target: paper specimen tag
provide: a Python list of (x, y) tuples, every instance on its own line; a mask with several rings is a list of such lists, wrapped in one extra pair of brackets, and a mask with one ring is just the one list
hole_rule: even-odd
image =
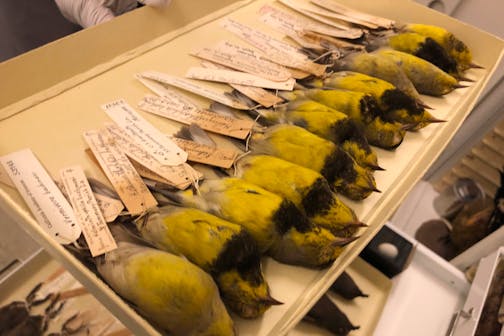
[[(348, 22), (352, 22), (364, 25), (368, 23), (367, 27), (373, 29), (377, 25), (381, 27), (389, 29), (395, 25), (395, 21), (386, 18), (374, 16), (367, 13), (356, 11), (335, 2), (331, 0), (311, 0), (311, 2), (323, 8), (330, 10), (330, 11), (344, 15), (347, 19)], [(358, 21), (350, 21), (353, 19)]]
[[(273, 94), (268, 91), (261, 88), (254, 87), (235, 84), (231, 84), (229, 85), (249, 98), (265, 107), (270, 107), (283, 101), (281, 98)], [(227, 67), (210, 62), (206, 61), (202, 61), (201, 63), (203, 67), (214, 69), (229, 69)]]
[(151, 95), (147, 95), (139, 104), (139, 108), (147, 112), (153, 113), (186, 124), (196, 124), (205, 130), (224, 135), (240, 139), (245, 139), (250, 132), (254, 124), (254, 122), (250, 120), (244, 120), (221, 115), (217, 113), (201, 109), (197, 113), (174, 109), (171, 105), (170, 102), (161, 97)]
[(129, 157), (167, 180), (171, 185), (179, 187), (183, 189), (187, 188), (191, 183), (191, 177), (187, 175), (184, 164), (174, 166), (164, 165), (161, 163), (152, 155), (142, 147), (136, 144), (132, 139), (122, 132), (120, 128), (113, 124), (107, 123), (106, 127), (112, 137), (115, 144)]
[[(354, 23), (373, 29), (379, 28), (379, 26), (360, 20), (351, 18), (347, 16), (329, 11), (320, 7), (309, 4), (303, 4), (300, 10), (308, 12), (308, 16), (320, 21), (329, 25), (333, 25), (334, 27), (339, 28), (346, 30), (350, 30), (349, 24)], [(356, 32), (361, 29), (353, 28)], [(334, 19), (330, 21), (328, 18)], [(361, 30), (361, 35), (363, 33)]]
[(13, 188), (17, 188), (15, 186), (9, 177), (2, 165), (0, 165), (0, 183), (2, 183)]
[(117, 245), (107, 225), (96, 200), (82, 168), (80, 166), (66, 167), (59, 172), (66, 190), (75, 214), (75, 216), (82, 229), (83, 234), (93, 257), (97, 256), (115, 249)]
[(114, 143), (107, 131), (100, 131), (92, 130), (84, 133), (84, 137), (93, 154), (126, 207), (132, 215), (138, 215), (158, 204), (126, 156)]
[(306, 55), (300, 53), (296, 47), (282, 41), (278, 40), (271, 36), (238, 22), (228, 18), (227, 18), (222, 21), (222, 26), (262, 51), (266, 53), (277, 53), (282, 50), (286, 57), (300, 61), (309, 61)]
[(156, 94), (166, 99), (171, 101), (177, 108), (185, 110), (197, 110), (201, 108), (193, 101), (188, 97), (179, 93), (159, 82), (151, 79), (145, 78), (137, 74), (135, 77), (143, 84), (150, 89)]
[(330, 26), (324, 23), (318, 22), (300, 14), (286, 12), (278, 8), (266, 5), (261, 8), (260, 13), (262, 21), (286, 32), (289, 36), (297, 34), (297, 32), (306, 31), (311, 31), (335, 37), (344, 38), (355, 38), (353, 33), (348, 33), (347, 31)]
[(285, 66), (306, 71), (320, 77), (325, 73), (326, 65), (318, 64), (310, 61), (306, 55), (300, 53), (298, 49), (285, 42), (281, 41), (252, 28), (230, 19), (225, 19), (222, 23), (223, 27), (235, 34), (264, 53), (265, 57), (274, 62)]
[(259, 12), (260, 16), (259, 19), (263, 22), (283, 33), (289, 36), (296, 36), (298, 31), (304, 30), (300, 23), (296, 21), (294, 17), (288, 13), (277, 8), (269, 5), (266, 5), (261, 8)]
[(333, 49), (333, 57), (338, 57), (339, 52), (335, 49), (341, 48), (349, 50), (365, 50), (365, 46), (354, 43), (349, 42), (341, 39), (334, 38), (329, 36), (307, 31), (306, 31), (299, 34), (300, 38), (308, 43), (312, 43), (320, 45), (335, 46), (331, 48), (330, 46), (329, 48)]
[(339, 23), (320, 15), (321, 14), (326, 12), (318, 8), (318, 7), (311, 4), (294, 0), (279, 0), (279, 2), (307, 17), (315, 21), (310, 21), (310, 26), (304, 30), (309, 30), (340, 38), (356, 39), (362, 36), (364, 32), (360, 29), (352, 28), (342, 23)]
[(170, 139), (166, 139), (163, 133), (156, 128), (141, 116), (130, 106), (122, 99), (102, 105), (102, 108), (107, 114), (129, 137), (153, 156), (161, 163), (167, 165), (178, 165), (185, 162), (187, 158), (187, 154), (174, 143)]
[(222, 93), (205, 86), (200, 85), (195, 81), (188, 80), (184, 78), (175, 77), (170, 75), (158, 72), (152, 71), (148, 71), (140, 74), (142, 77), (154, 80), (163, 83), (174, 86), (179, 88), (196, 94), (225, 105), (231, 107), (241, 110), (248, 110), (249, 107), (237, 101), (230, 98)]
[(94, 193), (94, 196), (106, 222), (109, 223), (114, 221), (124, 209), (123, 203), (119, 200), (98, 193)]
[(242, 72), (222, 69), (210, 69), (198, 67), (190, 67), (186, 74), (186, 77), (196, 79), (210, 81), (243, 85), (270, 89), (287, 90), (292, 91), (295, 81), (292, 77), (286, 81), (272, 81), (250, 74)]
[(222, 41), (213, 47), (206, 47), (190, 54), (194, 56), (220, 64), (236, 70), (241, 71), (274, 81), (285, 81), (291, 78), (290, 73), (282, 66), (272, 62), (259, 55), (255, 50), (226, 41)]
[(25, 149), (0, 157), (0, 161), (7, 173), (25, 201), (36, 219), (43, 229), (56, 240), (59, 244), (68, 244), (76, 241), (79, 237), (81, 233), (81, 229), (76, 220), (73, 210), (53, 180), (30, 149)]
[[(344, 16), (331, 12), (309, 3), (296, 0), (279, 0), (279, 2), (292, 9), (315, 20), (338, 29), (344, 30), (349, 34), (347, 38), (357, 38), (363, 35), (363, 31), (358, 28), (354, 28), (349, 25), (348, 21), (344, 20)], [(333, 19), (332, 21), (329, 17)]]
[(173, 137), (173, 140), (182, 148), (188, 153), (188, 160), (191, 161), (210, 165), (218, 167), (226, 168), (230, 168), (232, 166), (237, 155), (236, 151), (224, 149), (220, 149), (216, 147), (213, 147), (188, 140)]

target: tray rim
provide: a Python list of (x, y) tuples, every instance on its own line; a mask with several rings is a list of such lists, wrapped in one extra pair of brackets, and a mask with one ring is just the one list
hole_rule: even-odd
[[(0, 188), (0, 207), (6, 211), (18, 223), (41, 245), (60, 262), (82, 283), (87, 287), (92, 289), (94, 294), (99, 296), (100, 301), (133, 331), (140, 334), (147, 332), (151, 334), (159, 334), (153, 327), (142, 318), (105, 284), (73, 257), (70, 253), (60, 246), (50, 243), (50, 238), (38, 225), (29, 212), (12, 199), (9, 194)], [(381, 223), (369, 227), (361, 238), (362, 245), (357, 249), (351, 251), (356, 254), (365, 246), (385, 223), (389, 216), (405, 197), (407, 193), (426, 171), (441, 152), (434, 147), (445, 147), (452, 137), (442, 139), (439, 131), (437, 135), (433, 135), (430, 139), (420, 158), (421, 164), (411, 169), (401, 183), (404, 187), (402, 194), (396, 193), (384, 201), (382, 197), (377, 204), (378, 210), (363, 218), (366, 222)], [(168, 42), (164, 40), (167, 36), (163, 36), (137, 48), (129, 54), (119, 56), (110, 62), (102, 64), (82, 74), (49, 89), (28, 98), (26, 102), (32, 105), (16, 106), (9, 106), (0, 110), (0, 116), (4, 113), (19, 113), (45, 100), (53, 97), (116, 66), (136, 57), (149, 50)], [(465, 113), (458, 114), (449, 123), (449, 129), (452, 136), (472, 109), (496, 66), (502, 60), (504, 52), (503, 48), (494, 67), (490, 69), (465, 98), (456, 104), (462, 104), (469, 101)], [(330, 268), (316, 278), (315, 282), (324, 282), (322, 286), (306, 291), (305, 296), (312, 295), (310, 303), (314, 303), (331, 283), (353, 259), (344, 255)], [(288, 311), (275, 325), (268, 334), (273, 335), (284, 334), (297, 323), (308, 310), (311, 304), (305, 304), (301, 308)], [(226, 7), (220, 11), (211, 14), (181, 29), (181, 34), (214, 20), (254, 1), (246, 0)], [(177, 34), (172, 32), (166, 35)]]

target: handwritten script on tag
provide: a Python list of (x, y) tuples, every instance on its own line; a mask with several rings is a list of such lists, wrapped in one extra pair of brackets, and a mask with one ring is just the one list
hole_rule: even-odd
[(56, 185), (53, 180), (30, 149), (25, 149), (0, 157), (0, 161), (9, 176), (43, 230), (53, 237), (59, 244), (68, 244), (77, 240), (81, 233), (81, 229), (77, 222), (73, 211), (70, 205)]
[[(261, 88), (242, 85), (234, 84), (230, 84), (230, 86), (249, 98), (265, 107), (270, 107), (283, 101), (281, 98), (273, 94), (266, 90)], [(203, 67), (211, 69), (230, 69), (226, 67), (207, 61), (202, 61), (201, 64)]]
[(138, 215), (158, 204), (124, 153), (115, 145), (113, 140), (106, 130), (100, 131), (92, 130), (84, 133), (84, 137), (93, 154), (126, 207), (132, 215)]
[(196, 124), (205, 130), (220, 134), (226, 135), (234, 138), (245, 139), (250, 132), (254, 124), (254, 122), (250, 120), (244, 120), (221, 115), (217, 113), (205, 110), (199, 110), (197, 113), (174, 109), (170, 103), (161, 97), (147, 95), (139, 104), (139, 108), (145, 111), (157, 114), (176, 121), (186, 124)]
[(97, 193), (94, 193), (95, 198), (100, 209), (106, 222), (109, 223), (113, 222), (119, 215), (123, 211), (124, 207), (123, 203), (121, 201), (111, 197)]
[(176, 143), (188, 153), (188, 160), (191, 161), (210, 165), (218, 167), (226, 168), (230, 168), (232, 166), (237, 155), (236, 151), (231, 150), (221, 149), (198, 143), (193, 141), (177, 138), (172, 138)]
[(248, 43), (252, 45), (263, 52), (265, 57), (274, 62), (285, 66), (305, 71), (313, 74), (317, 76), (322, 76), (325, 72), (326, 66), (321, 64), (317, 64), (309, 60), (308, 57), (300, 53), (297, 48), (292, 46), (289, 44), (274, 38), (250, 27), (230, 19), (225, 19), (222, 23), (223, 27), (232, 32)]
[(269, 89), (286, 90), (291, 91), (296, 81), (292, 78), (285, 81), (271, 81), (257, 76), (242, 72), (223, 69), (211, 69), (196, 67), (192, 67), (186, 72), (186, 77), (201, 80), (211, 81), (257, 87)]
[(274, 81), (285, 81), (292, 77), (290, 74), (284, 67), (270, 61), (264, 57), (257, 54), (253, 49), (242, 46), (227, 41), (223, 41), (212, 47), (206, 47), (192, 53), (194, 56), (220, 64), (236, 70), (252, 74), (267, 79)]
[(188, 97), (179, 93), (172, 89), (159, 82), (152, 79), (142, 77), (142, 76), (137, 74), (136, 77), (140, 82), (150, 89), (156, 94), (168, 100), (173, 104), (175, 108), (186, 110), (197, 110), (201, 108), (196, 103)]
[(122, 132), (120, 128), (113, 124), (107, 123), (106, 127), (117, 146), (129, 157), (150, 170), (167, 180), (172, 185), (180, 189), (185, 189), (191, 184), (191, 180), (186, 171), (184, 164), (174, 166), (164, 165), (155, 159), (156, 158), (147, 151), (138, 145), (130, 138)]
[(166, 74), (154, 71), (141, 72), (140, 76), (160, 82), (166, 84), (174, 86), (179, 88), (196, 94), (214, 101), (218, 102), (227, 106), (235, 108), (241, 110), (248, 110), (249, 107), (236, 100), (234, 100), (224, 94), (213, 89), (207, 86), (200, 85), (197, 81), (176, 77)]
[[(311, 4), (294, 0), (278, 0), (279, 2), (292, 9), (293, 9), (301, 14), (294, 14), (292, 17), (296, 18), (296, 20), (307, 22), (308, 24), (305, 28), (305, 30), (313, 31), (334, 37), (352, 39), (356, 39), (362, 36), (363, 32), (361, 29), (351, 28), (347, 25), (330, 20), (319, 14), (324, 12), (317, 7)], [(306, 16), (311, 18), (307, 20)]]
[(117, 125), (140, 146), (142, 147), (163, 164), (168, 165), (178, 165), (184, 163), (187, 158), (187, 154), (174, 143), (165, 137), (164, 134), (142, 117), (130, 106), (122, 99), (102, 105), (102, 108)]
[(107, 225), (82, 168), (78, 166), (64, 168), (60, 174), (77, 219), (82, 229), (84, 237), (93, 257), (97, 256), (115, 249), (117, 245)]

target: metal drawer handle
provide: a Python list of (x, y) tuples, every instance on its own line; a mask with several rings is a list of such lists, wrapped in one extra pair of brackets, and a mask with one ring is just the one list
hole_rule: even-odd
[(452, 318), (449, 327), (447, 331), (446, 336), (453, 336), (455, 331), (455, 328), (460, 318), (467, 319), (465, 320), (472, 318), (473, 316), (474, 309), (472, 307), (467, 311), (466, 311), (462, 309), (455, 313)]

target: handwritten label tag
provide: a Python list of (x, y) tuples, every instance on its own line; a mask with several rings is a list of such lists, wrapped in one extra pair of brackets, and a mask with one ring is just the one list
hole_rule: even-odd
[(132, 215), (138, 215), (158, 204), (127, 157), (115, 144), (113, 140), (107, 131), (100, 131), (92, 130), (84, 133), (84, 137), (98, 163), (111, 183), (126, 207)]
[(307, 31), (311, 31), (335, 37), (344, 38), (355, 38), (353, 33), (348, 33), (347, 31), (333, 27), (328, 25), (314, 20), (300, 14), (293, 13), (289, 13), (278, 8), (266, 5), (260, 9), (260, 20), (266, 23), (284, 31), (287, 35), (292, 36), (297, 35), (297, 32)]
[(213, 47), (206, 47), (190, 54), (194, 56), (220, 64), (236, 70), (252, 74), (267, 79), (274, 81), (285, 81), (292, 77), (290, 73), (282, 66), (268, 60), (264, 57), (259, 55), (255, 50), (226, 41), (222, 41)]
[(167, 165), (178, 165), (185, 162), (187, 158), (187, 154), (174, 143), (165, 137), (164, 134), (142, 117), (131, 107), (123, 99), (111, 102), (102, 106), (102, 108), (113, 121), (131, 138), (140, 146), (146, 150), (161, 163)]
[(318, 76), (322, 76), (325, 72), (326, 66), (321, 64), (317, 64), (309, 60), (307, 56), (303, 54), (301, 54), (297, 48), (287, 43), (283, 42), (252, 28), (230, 19), (225, 19), (222, 23), (223, 27), (232, 32), (247, 42), (263, 52), (266, 58), (276, 63), (292, 68), (303, 70)]
[(304, 30), (307, 30), (322, 33), (334, 37), (350, 39), (356, 39), (362, 37), (363, 33), (362, 29), (352, 28), (345, 24), (336, 22), (320, 15), (326, 13), (314, 5), (294, 0), (279, 0), (279, 2), (290, 8), (311, 19), (316, 20), (310, 22), (310, 26)]
[(162, 183), (164, 185), (181, 189), (187, 188), (190, 184), (202, 179), (204, 177), (202, 173), (198, 171), (188, 164), (186, 163), (183, 164), (185, 171), (185, 176), (190, 176), (190, 182), (184, 183), (184, 185), (177, 185), (179, 186), (174, 185), (169, 181), (141, 164), (137, 162), (133, 159), (129, 160), (135, 168), (139, 175), (145, 178), (144, 183), (149, 186), (149, 180)]
[(2, 165), (0, 165), (0, 183), (2, 183), (13, 188), (17, 188), (16, 187), (11, 180)]
[(236, 84), (270, 89), (287, 90), (292, 91), (295, 81), (292, 77), (286, 81), (271, 81), (257, 76), (242, 72), (222, 69), (211, 69), (196, 67), (190, 67), (185, 77), (202, 80)]
[(250, 132), (254, 124), (254, 122), (250, 120), (244, 120), (221, 115), (217, 113), (201, 109), (196, 112), (189, 112), (172, 108), (170, 102), (161, 97), (151, 95), (147, 95), (139, 104), (139, 108), (147, 112), (153, 113), (182, 123), (187, 124), (196, 124), (205, 130), (224, 135), (240, 139), (245, 139)]
[(93, 193), (82, 168), (78, 166), (63, 168), (60, 172), (61, 177), (74, 211), (76, 217), (82, 229), (84, 237), (87, 243), (93, 257), (97, 256), (115, 249), (117, 245), (107, 225), (99, 207), (93, 195)]
[(312, 43), (306, 40), (300, 36), (305, 30), (298, 30), (302, 28), (290, 20), (285, 20), (278, 9), (265, 5), (260, 10), (260, 15), (259, 20), (273, 28), (281, 32), (301, 46), (305, 48), (323, 51), (326, 49), (318, 44)]
[[(351, 28), (349, 23), (356, 23), (363, 26), (373, 29), (379, 28), (379, 26), (357, 19), (347, 17), (347, 16), (329, 11), (323, 8), (309, 4), (304, 3), (299, 7), (299, 11), (308, 12), (308, 16), (313, 18), (319, 21), (335, 27), (340, 29), (347, 30), (354, 29), (357, 33), (360, 29), (356, 28)], [(360, 33), (362, 37), (363, 32), (362, 29)], [(329, 18), (333, 20), (327, 19)]]
[(209, 87), (200, 85), (195, 81), (193, 81), (182, 78), (171, 76), (167, 74), (162, 73), (153, 71), (148, 71), (146, 72), (142, 72), (139, 76), (157, 81), (163, 83), (174, 86), (179, 88), (196, 94), (225, 105), (231, 107), (241, 110), (249, 110), (249, 107), (243, 104), (236, 100), (230, 98), (224, 94), (213, 89)]
[(73, 210), (53, 180), (30, 149), (25, 149), (0, 157), (0, 162), (30, 209), (32, 213), (42, 228), (60, 244), (68, 244), (76, 241), (79, 237), (81, 233), (81, 229), (76, 220)]
[(262, 51), (266, 53), (277, 53), (281, 51), (286, 54), (287, 57), (295, 59), (299, 61), (309, 61), (306, 55), (300, 53), (297, 48), (285, 42), (278, 40), (271, 36), (229, 18), (225, 18), (221, 23), (224, 28), (238, 36)]
[(94, 196), (101, 211), (104, 218), (107, 223), (110, 223), (114, 221), (124, 209), (124, 205), (121, 201), (99, 193), (94, 193)]
[(191, 183), (191, 177), (187, 175), (187, 174), (184, 164), (173, 166), (164, 165), (157, 160), (156, 158), (143, 148), (136, 144), (132, 139), (122, 132), (120, 128), (113, 124), (107, 123), (106, 127), (112, 137), (116, 145), (129, 157), (167, 180), (172, 185), (182, 189), (187, 188)]
[(357, 11), (344, 6), (335, 2), (331, 0), (311, 0), (311, 2), (321, 7), (329, 10), (335, 13), (338, 13), (344, 16), (346, 21), (356, 23), (367, 27), (373, 29), (377, 28), (377, 26), (389, 29), (395, 25), (395, 21), (385, 18), (371, 15), (367, 13)]
[[(232, 87), (246, 96), (265, 107), (270, 107), (276, 104), (283, 102), (283, 100), (279, 97), (262, 88), (248, 86), (235, 84), (228, 84)], [(201, 64), (204, 67), (212, 69), (229, 69), (227, 67), (210, 62), (206, 61), (202, 61)]]
[(172, 139), (182, 148), (188, 153), (188, 160), (191, 161), (206, 164), (213, 166), (225, 168), (229, 168), (232, 166), (237, 155), (236, 151), (224, 149), (220, 149), (216, 147), (213, 147), (188, 140), (173, 137)]
[(143, 84), (150, 89), (156, 94), (166, 99), (171, 101), (177, 108), (187, 110), (196, 110), (200, 109), (197, 103), (192, 100), (188, 97), (172, 89), (167, 87), (160, 82), (151, 79), (145, 78), (138, 74), (135, 77)]

